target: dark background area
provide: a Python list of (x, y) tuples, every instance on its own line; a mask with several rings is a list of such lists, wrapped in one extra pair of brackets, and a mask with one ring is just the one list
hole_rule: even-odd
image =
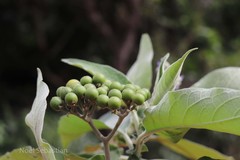
[[(240, 1), (236, 0), (221, 1), (205, 0), (194, 0), (190, 1), (184, 0), (103, 0), (99, 1), (93, 0), (0, 0), (0, 87), (1, 91), (0, 102), (0, 155), (17, 147), (29, 145), (36, 146), (32, 134), (24, 122), (24, 117), (29, 110), (35, 96), (36, 84), (36, 68), (39, 67), (43, 73), (44, 80), (50, 87), (50, 96), (55, 94), (54, 92), (58, 86), (65, 84), (68, 79), (81, 77), (84, 73), (80, 70), (62, 63), (60, 58), (78, 58), (111, 65), (125, 73), (134, 61), (137, 55), (140, 38), (142, 33), (148, 33), (152, 40), (155, 54), (154, 66), (161, 57), (170, 51), (171, 57), (169, 61), (173, 62), (190, 48), (199, 47), (198, 51), (191, 55), (185, 64), (183, 72), (185, 80), (182, 87), (189, 86), (205, 74), (213, 69), (228, 66), (239, 66), (240, 52), (240, 22), (238, 18), (240, 14)], [(206, 131), (197, 131), (193, 130), (187, 136), (192, 140), (206, 144), (226, 154), (233, 155), (240, 160), (239, 145), (240, 141), (238, 137), (231, 135)], [(48, 108), (44, 129), (44, 137), (53, 145), (60, 146), (56, 136), (57, 121), (60, 115)], [(158, 153), (163, 156), (170, 152), (164, 150)]]

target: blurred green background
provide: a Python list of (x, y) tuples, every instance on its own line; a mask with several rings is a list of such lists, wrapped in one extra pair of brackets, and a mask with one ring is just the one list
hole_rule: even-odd
[[(55, 94), (54, 92), (58, 86), (65, 84), (68, 79), (81, 77), (84, 73), (61, 62), (61, 58), (79, 58), (110, 65), (125, 73), (134, 61), (137, 55), (140, 38), (142, 33), (149, 33), (152, 40), (155, 53), (154, 66), (161, 57), (170, 52), (171, 56), (170, 61), (172, 62), (178, 58), (190, 48), (199, 47), (187, 60), (183, 70), (184, 78), (183, 87), (187, 87), (211, 70), (226, 66), (240, 66), (240, 22), (238, 18), (240, 14), (240, 1), (236, 0), (219, 1), (209, 0), (115, 0), (80, 0), (6, 0), (0, 0), (0, 86), (1, 90), (0, 103), (0, 155), (15, 148), (29, 145), (36, 146), (33, 135), (24, 123), (24, 115), (29, 111), (35, 95), (36, 85), (36, 67), (40, 67), (43, 73), (44, 79), (49, 86), (51, 96)], [(233, 155), (236, 159), (240, 159), (239, 146), (240, 139), (236, 136), (202, 130), (198, 131), (193, 130), (186, 136), (191, 139), (217, 149), (226, 154)], [(56, 147), (60, 146), (56, 132), (57, 122), (61, 114), (47, 109), (43, 137)], [(185, 159), (156, 144), (161, 148), (156, 150), (157, 155), (151, 154), (151, 156), (173, 157), (169, 159)]]

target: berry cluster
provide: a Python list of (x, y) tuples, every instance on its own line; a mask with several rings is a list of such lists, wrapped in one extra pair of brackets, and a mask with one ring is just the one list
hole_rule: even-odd
[(130, 110), (134, 109), (138, 105), (142, 105), (145, 101), (149, 99), (151, 95), (148, 89), (142, 88), (136, 85), (132, 84), (128, 84), (124, 85), (116, 81), (111, 81), (105, 78), (105, 76), (101, 74), (95, 74), (93, 77), (87, 76), (82, 77), (80, 80), (74, 79), (69, 80), (66, 84), (66, 86), (59, 87), (56, 91), (56, 96), (52, 97), (50, 101), (50, 105), (53, 109), (58, 110), (63, 110), (65, 109), (72, 112), (80, 111), (81, 114), (85, 110), (89, 110), (90, 107), (97, 106), (101, 109), (102, 108), (108, 108), (114, 112), (119, 109), (124, 108)]

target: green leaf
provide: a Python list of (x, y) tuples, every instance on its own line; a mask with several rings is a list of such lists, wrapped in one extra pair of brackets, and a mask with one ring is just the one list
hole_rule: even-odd
[(188, 51), (178, 60), (168, 67), (164, 73), (163, 74), (153, 91), (152, 97), (150, 101), (151, 103), (151, 105), (155, 105), (159, 103), (159, 102), (167, 92), (172, 90), (176, 87), (178, 80), (179, 79), (182, 68), (183, 65), (185, 60), (189, 54), (193, 51), (197, 49), (198, 48), (195, 48)]
[(180, 154), (188, 158), (189, 159), (198, 159), (204, 157), (211, 157), (212, 159), (225, 160), (233, 160), (233, 158), (223, 154), (213, 149), (203, 145), (190, 141), (186, 139), (181, 139), (178, 143), (174, 143), (165, 139), (163, 139), (160, 137), (159, 137), (155, 139), (154, 140), (159, 142), (165, 146), (179, 154)]
[(87, 160), (105, 160), (105, 156), (103, 155), (96, 155), (92, 157)]
[[(92, 130), (88, 123), (76, 116), (69, 114), (71, 115), (62, 116), (60, 120), (59, 121), (58, 132), (60, 136), (61, 141), (63, 146), (63, 148), (67, 148), (68, 146), (73, 140), (78, 138), (82, 136), (86, 133), (92, 131)], [(108, 127), (102, 122), (98, 120), (93, 120), (94, 124), (95, 124), (96, 128), (101, 129), (108, 129)]]
[(143, 88), (148, 88), (148, 90), (151, 86), (152, 80), (152, 68), (153, 50), (151, 40), (148, 34), (143, 34), (141, 38), (140, 47), (137, 59), (130, 69), (129, 70), (127, 74), (127, 76), (131, 82), (140, 86)]
[(39, 149), (35, 149), (31, 147), (24, 147), (22, 148), (16, 149), (12, 151), (7, 153), (4, 155), (0, 157), (0, 160), (43, 160), (41, 153), (40, 154)]
[(159, 81), (159, 80), (165, 71), (170, 65), (167, 61), (168, 57), (169, 59), (170, 54), (168, 52), (165, 56), (160, 59), (159, 64), (157, 69), (157, 73), (154, 86), (153, 88), (156, 88)]
[[(0, 160), (43, 160), (43, 158), (41, 154), (39, 149), (31, 148), (33, 147), (27, 146), (29, 147), (25, 147), (13, 150), (14, 151), (9, 152), (4, 155), (0, 157)], [(83, 158), (76, 155), (70, 154), (66, 154), (68, 155), (64, 155), (65, 159), (68, 160), (86, 160), (86, 158)]]
[(125, 75), (121, 72), (110, 66), (96, 63), (87, 61), (85, 60), (70, 58), (68, 59), (62, 59), (62, 63), (63, 62), (68, 64), (82, 69), (93, 75), (97, 73), (101, 73), (102, 74), (107, 78), (112, 81), (117, 81), (123, 84), (125, 84), (130, 83), (130, 82)]
[(217, 69), (211, 72), (206, 75), (192, 86), (192, 87), (205, 88), (220, 87), (236, 89), (240, 90), (240, 81), (239, 83), (240, 75), (240, 67), (225, 67), (227, 68), (223, 68)]
[(42, 133), (44, 121), (45, 111), (46, 111), (47, 103), (46, 99), (49, 93), (49, 90), (47, 85), (43, 81), (41, 70), (38, 67), (37, 72), (38, 72), (37, 83), (37, 87), (36, 96), (35, 98), (30, 112), (26, 115), (25, 120), (26, 124), (30, 127), (35, 137), (35, 139), (40, 150), (44, 159), (47, 160), (56, 160), (53, 150), (50, 145), (42, 140)]
[(146, 115), (144, 119), (144, 126), (148, 132), (157, 132), (163, 130), (172, 131), (170, 130), (179, 129), (187, 130), (190, 128), (206, 129), (238, 135), (240, 135), (240, 91), (231, 89), (221, 88), (204, 89), (200, 88), (190, 88), (186, 89), (181, 90), (168, 92), (160, 102), (159, 104), (154, 107), (150, 108), (146, 111)]

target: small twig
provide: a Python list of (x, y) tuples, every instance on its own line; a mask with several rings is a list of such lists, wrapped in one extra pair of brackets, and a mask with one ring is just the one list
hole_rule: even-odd
[(91, 118), (88, 119), (90, 120), (85, 120), (87, 123), (88, 121), (88, 123), (93, 130), (95, 134), (99, 140), (103, 141), (104, 137), (100, 131), (96, 128)]

